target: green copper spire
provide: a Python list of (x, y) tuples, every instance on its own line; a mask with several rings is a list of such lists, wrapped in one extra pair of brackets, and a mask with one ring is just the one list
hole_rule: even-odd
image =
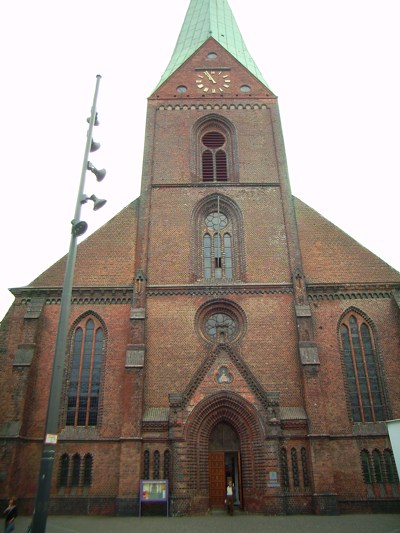
[(193, 54), (208, 38), (212, 37), (231, 54), (259, 80), (267, 86), (262, 75), (247, 49), (227, 0), (191, 0), (176, 46), (169, 64), (157, 86), (158, 87)]

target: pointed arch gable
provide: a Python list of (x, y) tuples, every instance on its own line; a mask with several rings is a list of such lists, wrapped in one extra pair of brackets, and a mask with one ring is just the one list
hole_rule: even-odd
[(205, 135), (211, 132), (215, 132), (224, 136), (225, 140), (223, 151), (226, 157), (226, 168), (227, 178), (222, 181), (235, 182), (239, 182), (239, 176), (238, 152), (237, 143), (237, 132), (235, 126), (225, 117), (216, 113), (211, 113), (202, 117), (193, 125), (191, 133), (191, 154), (190, 169), (193, 182), (203, 181), (202, 178), (203, 152), (208, 150), (203, 150), (201, 139)]

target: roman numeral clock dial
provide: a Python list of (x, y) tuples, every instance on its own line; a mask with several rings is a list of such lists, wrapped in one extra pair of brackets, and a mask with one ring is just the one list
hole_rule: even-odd
[(205, 93), (213, 94), (217, 94), (222, 93), (229, 88), (231, 83), (230, 74), (226, 69), (221, 70), (217, 69), (213, 70), (202, 70), (197, 73), (196, 83), (199, 90)]

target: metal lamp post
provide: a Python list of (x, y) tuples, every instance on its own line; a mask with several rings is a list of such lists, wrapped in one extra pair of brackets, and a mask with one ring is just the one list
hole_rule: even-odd
[(52, 473), (58, 434), (58, 425), (65, 356), (67, 346), (68, 326), (71, 304), (73, 277), (77, 250), (77, 238), (87, 231), (87, 223), (81, 220), (81, 206), (89, 200), (93, 200), (95, 210), (103, 206), (106, 201), (97, 199), (94, 195), (88, 197), (84, 195), (85, 177), (88, 169), (96, 175), (98, 182), (105, 177), (105, 170), (97, 171), (88, 160), (90, 151), (98, 149), (100, 145), (92, 140), (93, 127), (98, 124), (97, 119), (96, 104), (101, 76), (97, 75), (96, 84), (88, 131), (82, 170), (74, 217), (72, 224), (70, 245), (66, 265), (60, 308), (60, 313), (53, 364), (51, 379), (45, 431), (35, 505), (32, 523), (32, 533), (45, 533), (48, 511), (48, 506), (51, 487)]

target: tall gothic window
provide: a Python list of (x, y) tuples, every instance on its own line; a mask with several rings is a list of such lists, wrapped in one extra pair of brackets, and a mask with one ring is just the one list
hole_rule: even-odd
[(97, 320), (92, 317), (89, 317), (79, 323), (74, 332), (72, 346), (72, 353), (69, 380), (67, 412), (66, 424), (76, 426), (93, 426), (97, 425), (100, 388), (102, 358), (103, 350), (103, 330)]
[(380, 383), (374, 338), (370, 327), (363, 318), (352, 313), (344, 319), (340, 329), (344, 361), (345, 370), (353, 420), (357, 422), (373, 422), (385, 419), (385, 411), (382, 388)]
[(192, 278), (193, 282), (206, 280), (210, 283), (245, 279), (245, 255), (243, 217), (241, 211), (237, 205), (231, 198), (219, 193), (214, 193), (203, 198), (196, 206), (193, 212), (192, 223), (191, 256)]
[(203, 238), (204, 279), (231, 279), (233, 276), (232, 251), (232, 240), (230, 231), (231, 227), (229, 219), (222, 212), (210, 212), (205, 219), (205, 232)]

